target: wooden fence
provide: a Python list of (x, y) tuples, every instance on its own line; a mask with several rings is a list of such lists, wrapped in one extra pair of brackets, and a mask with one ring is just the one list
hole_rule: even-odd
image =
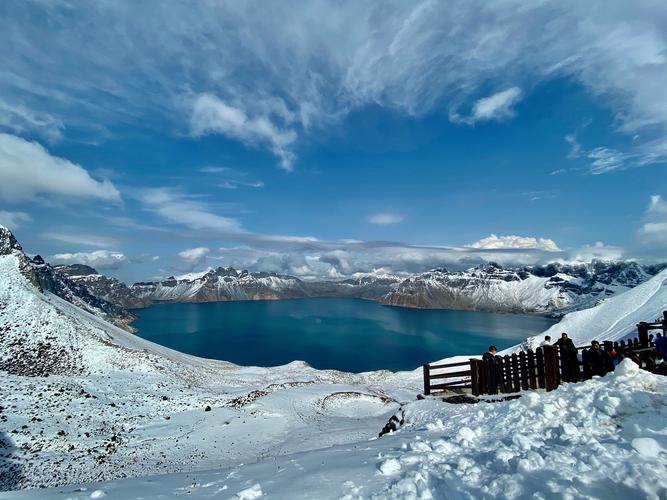
[[(581, 361), (577, 355), (563, 356), (555, 346), (547, 346), (508, 355), (487, 360), (473, 359), (463, 362), (437, 365), (423, 364), (424, 394), (428, 395), (435, 391), (458, 389), (469, 389), (473, 395), (487, 394), (510, 393), (539, 388), (551, 391), (558, 387), (562, 381), (575, 382), (591, 378), (592, 374), (587, 361), (589, 345), (575, 348), (581, 352)], [(655, 368), (655, 346), (650, 330), (661, 329), (667, 337), (667, 311), (664, 311), (662, 320), (652, 323), (642, 322), (637, 325), (638, 334), (636, 338), (618, 342), (603, 341), (603, 350), (609, 354), (613, 352), (620, 357), (630, 357), (641, 367), (651, 371)], [(607, 371), (614, 370), (610, 360)]]

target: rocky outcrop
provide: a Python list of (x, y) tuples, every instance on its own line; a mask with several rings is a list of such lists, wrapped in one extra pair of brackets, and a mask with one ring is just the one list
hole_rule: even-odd
[(119, 305), (95, 294), (88, 288), (86, 284), (70, 278), (67, 274), (57, 267), (52, 266), (45, 262), (41, 256), (37, 255), (31, 259), (29, 263), (37, 277), (38, 283), (42, 290), (50, 292), (92, 314), (99, 316), (113, 324), (129, 331), (135, 331), (128, 325), (137, 318), (136, 316)]

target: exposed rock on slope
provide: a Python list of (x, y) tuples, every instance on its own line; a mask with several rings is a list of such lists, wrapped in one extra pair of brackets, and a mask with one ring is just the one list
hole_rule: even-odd
[[(48, 264), (39, 255), (31, 259), (30, 263), (35, 272), (40, 286), (44, 290), (54, 294), (86, 311), (99, 316), (115, 325), (133, 332), (129, 324), (136, 319), (135, 315), (126, 310), (121, 306), (96, 294), (84, 283), (78, 280), (72, 279), (58, 268)], [(106, 280), (110, 278), (102, 277)]]
[(66, 275), (73, 281), (84, 286), (91, 293), (99, 298), (123, 308), (140, 308), (147, 307), (151, 302), (147, 299), (142, 297), (131, 288), (124, 283), (115, 278), (105, 276), (90, 266), (79, 264), (73, 264), (71, 265), (59, 265), (53, 266), (55, 270)]

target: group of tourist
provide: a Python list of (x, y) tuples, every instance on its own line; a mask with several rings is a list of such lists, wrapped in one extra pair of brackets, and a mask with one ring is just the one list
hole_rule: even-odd
[[(552, 344), (551, 337), (547, 335), (540, 345), (541, 348), (558, 348), (560, 352), (561, 366), (561, 378), (563, 382), (576, 382), (580, 380), (582, 376), (580, 369), (578, 351), (572, 340), (567, 333), (562, 333), (561, 338)], [(602, 349), (600, 344), (597, 340), (593, 340), (590, 347), (582, 353), (582, 360), (585, 374), (602, 376), (614, 370), (615, 365), (619, 363), (623, 356), (614, 350), (608, 352)], [(488, 350), (483, 356), (483, 361), (498, 361), (501, 357), (497, 355), (497, 346), (491, 345)], [(667, 342), (663, 342), (663, 343), (667, 349)]]

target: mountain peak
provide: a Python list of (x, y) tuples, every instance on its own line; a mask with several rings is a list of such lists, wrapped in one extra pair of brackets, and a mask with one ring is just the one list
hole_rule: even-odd
[(9, 229), (4, 226), (0, 225), (0, 255), (9, 255), (16, 252), (23, 254), (23, 250), (21, 246), (16, 239), (13, 234)]

